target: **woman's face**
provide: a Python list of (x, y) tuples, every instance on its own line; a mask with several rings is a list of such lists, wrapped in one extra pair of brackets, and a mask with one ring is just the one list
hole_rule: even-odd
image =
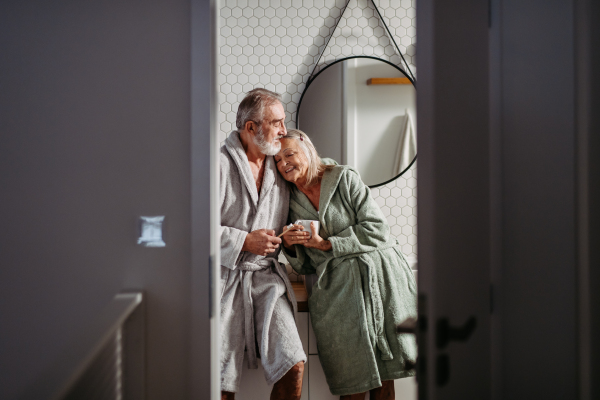
[(302, 149), (300, 147), (297, 139), (283, 138), (280, 140), (281, 144), (281, 150), (274, 157), (278, 170), (285, 180), (297, 184), (305, 181), (308, 168), (308, 161)]

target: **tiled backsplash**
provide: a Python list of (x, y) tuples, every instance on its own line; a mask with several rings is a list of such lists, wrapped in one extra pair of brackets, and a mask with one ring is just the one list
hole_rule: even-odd
[[(281, 93), (286, 111), (288, 128), (294, 127), (297, 105), (309, 77), (329, 36), (333, 33), (318, 66), (322, 67), (337, 59), (355, 55), (368, 55), (388, 60), (397, 65), (401, 65), (401, 61), (370, 1), (364, 0), (351, 0), (334, 32), (335, 21), (339, 18), (347, 0), (222, 0), (220, 12), (220, 57), (219, 61), (220, 111), (219, 117), (221, 142), (234, 129), (237, 107), (246, 92), (256, 87), (263, 87)], [(372, 194), (388, 219), (392, 232), (398, 239), (405, 255), (416, 258), (417, 243), (416, 228), (416, 162), (402, 177), (384, 186), (372, 189)], [(399, 47), (416, 76), (415, 49), (416, 21), (415, 0), (381, 0), (376, 3)]]

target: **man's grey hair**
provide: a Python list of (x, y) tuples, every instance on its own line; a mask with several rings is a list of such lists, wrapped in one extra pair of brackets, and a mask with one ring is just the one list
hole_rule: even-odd
[(265, 108), (282, 101), (281, 95), (263, 88), (257, 88), (248, 92), (239, 105), (236, 118), (236, 126), (239, 131), (243, 130), (245, 125), (249, 121), (253, 121), (259, 125), (262, 124), (264, 118)]

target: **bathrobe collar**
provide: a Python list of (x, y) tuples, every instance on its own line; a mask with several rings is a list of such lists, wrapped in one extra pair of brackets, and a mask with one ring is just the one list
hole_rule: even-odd
[(325, 232), (329, 234), (328, 229), (323, 218), (320, 216), (324, 216), (327, 209), (345, 171), (351, 170), (357, 173), (355, 169), (349, 166), (343, 165), (336, 165), (333, 169), (326, 171), (323, 175), (321, 183), (321, 191), (319, 201), (319, 211), (316, 210), (306, 195), (303, 193), (294, 185), (292, 190), (295, 191), (295, 196), (292, 197), (290, 201), (290, 207), (300, 207), (310, 214), (312, 218), (321, 222), (321, 227)]
[(344, 165), (336, 165), (330, 170), (324, 172), (321, 183), (321, 190), (319, 202), (319, 215), (325, 215), (326, 210), (329, 205), (332, 198), (338, 186), (342, 176), (345, 170), (352, 169), (352, 167)]
[(252, 174), (247, 156), (240, 139), (238, 131), (232, 131), (230, 135), (226, 138), (225, 144), (227, 149), (237, 166), (243, 181), (247, 189), (255, 207), (259, 207), (260, 199), (268, 198), (267, 194), (272, 188), (275, 182), (275, 178), (276, 170), (274, 161), (272, 156), (266, 156), (265, 160), (263, 180), (261, 187), (261, 192), (262, 196), (259, 197), (254, 178)]

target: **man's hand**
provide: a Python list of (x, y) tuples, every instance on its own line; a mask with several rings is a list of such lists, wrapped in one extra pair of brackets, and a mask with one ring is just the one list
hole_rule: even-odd
[(275, 236), (275, 231), (267, 229), (259, 229), (251, 232), (247, 235), (241, 251), (247, 251), (259, 255), (265, 256), (276, 251), (282, 241), (281, 239)]

